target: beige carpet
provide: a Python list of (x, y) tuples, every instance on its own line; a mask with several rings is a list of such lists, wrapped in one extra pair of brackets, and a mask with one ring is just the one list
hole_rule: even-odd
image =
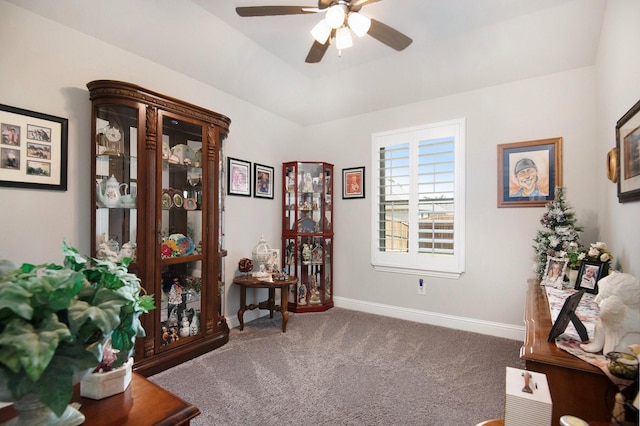
[(245, 325), (245, 330), (232, 329), (229, 342), (221, 348), (149, 378), (199, 408), (203, 413), (191, 424), (200, 425), (282, 425), (434, 425), (471, 426), (488, 419), (503, 417), (505, 366), (524, 368), (518, 354), (522, 342), (427, 325), (338, 308), (321, 313), (291, 314), (285, 334), (281, 333), (279, 312), (272, 319), (264, 317)]

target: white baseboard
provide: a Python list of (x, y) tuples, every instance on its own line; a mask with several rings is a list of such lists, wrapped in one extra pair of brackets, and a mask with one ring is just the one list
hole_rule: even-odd
[(516, 340), (520, 341), (524, 341), (525, 330), (524, 326), (520, 327), (509, 324), (499, 323), (449, 315), (419, 310), (362, 301), (333, 296), (334, 306), (342, 308), (411, 321), (439, 326)]
[[(425, 311), (363, 301), (333, 296), (334, 306), (342, 308), (427, 324), (462, 330), (520, 341), (524, 341), (525, 328), (508, 324), (492, 322)], [(244, 312), (244, 325), (262, 316), (267, 315), (267, 311), (255, 310)], [(226, 318), (229, 328), (239, 327), (238, 316), (232, 315)]]
[[(262, 316), (268, 315), (268, 311), (263, 311), (259, 309), (255, 309), (257, 310), (245, 311), (243, 319), (245, 325), (252, 321), (257, 319)], [(237, 315), (231, 315), (225, 317), (227, 324), (230, 329), (239, 327), (240, 325)]]

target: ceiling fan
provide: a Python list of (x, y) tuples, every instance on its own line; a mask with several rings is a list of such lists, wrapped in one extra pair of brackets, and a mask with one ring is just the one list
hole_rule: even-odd
[(351, 31), (360, 37), (367, 34), (399, 52), (409, 46), (412, 42), (411, 38), (381, 22), (367, 17), (359, 13), (362, 7), (382, 0), (318, 0), (318, 6), (260, 6), (237, 7), (236, 12), (242, 17), (291, 15), (315, 13), (325, 13), (324, 18), (314, 26), (311, 33), (315, 39), (305, 60), (308, 63), (316, 63), (320, 62), (332, 41), (334, 39), (338, 51), (352, 46)]

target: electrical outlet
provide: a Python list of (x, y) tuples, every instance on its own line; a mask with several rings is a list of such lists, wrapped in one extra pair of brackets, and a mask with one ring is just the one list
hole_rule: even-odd
[(424, 282), (422, 278), (420, 278), (419, 281), (418, 294), (423, 295), (427, 294), (426, 293), (426, 288), (424, 284)]

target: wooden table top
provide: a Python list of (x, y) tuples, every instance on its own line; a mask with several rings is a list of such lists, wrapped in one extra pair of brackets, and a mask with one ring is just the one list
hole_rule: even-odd
[(526, 328), (525, 342), (521, 348), (520, 357), (526, 361), (533, 361), (587, 372), (606, 377), (604, 373), (597, 367), (557, 347), (555, 343), (548, 342), (548, 336), (553, 324), (546, 293), (544, 287), (534, 280), (530, 280), (529, 282), (524, 320)]
[(250, 275), (246, 276), (242, 275), (233, 278), (233, 283), (239, 285), (247, 287), (264, 288), (281, 288), (285, 286), (297, 283), (297, 277), (287, 275), (287, 278), (285, 280), (281, 280), (265, 281), (258, 278)]
[[(127, 425), (184, 425), (200, 414), (200, 409), (134, 372), (130, 386), (124, 392), (99, 400), (80, 397), (79, 392), (79, 385), (75, 386), (72, 401), (81, 403), (80, 412), (86, 416), (85, 424), (94, 426)], [(11, 405), (0, 410), (0, 423), (3, 423), (18, 415)]]

